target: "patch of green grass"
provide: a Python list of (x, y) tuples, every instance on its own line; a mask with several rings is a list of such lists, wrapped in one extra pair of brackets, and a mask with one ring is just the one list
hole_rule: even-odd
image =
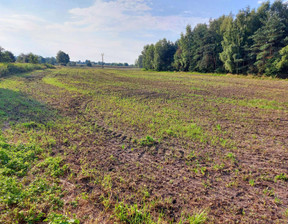
[[(280, 110), (284, 110), (285, 108), (283, 105), (283, 103), (280, 103), (274, 100), (260, 99), (244, 99), (246, 100), (239, 99), (235, 100), (235, 99), (228, 98), (222, 97), (224, 98), (218, 98), (218, 100), (223, 102), (235, 105), (257, 108), (263, 109)], [(286, 105), (287, 107), (287, 104)]]
[(206, 211), (202, 210), (204, 211), (197, 212), (192, 215), (190, 215), (186, 216), (182, 214), (181, 220), (180, 220), (178, 224), (182, 224), (186, 223), (193, 224), (204, 224), (208, 219), (208, 217)]
[(87, 91), (74, 87), (71, 85), (66, 84), (61, 82), (61, 81), (54, 77), (46, 77), (42, 79), (44, 80), (43, 81), (48, 84), (59, 87), (60, 88), (62, 88), (68, 91), (75, 92), (85, 93), (89, 93), (89, 91)]
[(152, 146), (158, 143), (151, 137), (149, 136), (145, 136), (147, 137), (145, 138), (140, 141), (140, 145), (143, 146)]
[(255, 180), (254, 179), (250, 179), (249, 182), (249, 184), (253, 187), (255, 184)]
[(282, 174), (277, 175), (274, 177), (274, 181), (277, 182), (277, 180), (279, 180), (288, 181), (288, 176), (284, 173), (280, 173)]
[(28, 129), (30, 129), (38, 127), (38, 124), (35, 122), (25, 122), (27, 123), (22, 123), (23, 127), (24, 127)]
[[(57, 112), (54, 110), (52, 110), (42, 103), (30, 98), (25, 94), (18, 91), (7, 89), (0, 88), (0, 124), (5, 121), (7, 122), (11, 121), (12, 122), (23, 123), (23, 126), (28, 128), (32, 126), (37, 125), (36, 123), (43, 123), (51, 121), (49, 120), (54, 120), (57, 116)], [(7, 87), (4, 80), (4, 84), (0, 82), (3, 86)]]
[(137, 204), (131, 205), (132, 206), (124, 205), (124, 203), (118, 203), (115, 205), (114, 212), (113, 210), (114, 215), (120, 222), (132, 224), (143, 224), (141, 223), (151, 224), (155, 223), (152, 219), (151, 215), (150, 214), (147, 210), (147, 207), (143, 206), (143, 208), (139, 208)]
[(37, 164), (37, 167), (44, 168), (47, 174), (53, 177), (56, 177), (63, 176), (68, 169), (68, 165), (63, 163), (65, 162), (63, 160), (61, 157), (48, 157), (43, 161)]
[(237, 161), (236, 160), (236, 159), (235, 155), (231, 152), (230, 152), (226, 154), (226, 158), (232, 161), (233, 162)]
[(14, 74), (28, 72), (35, 70), (41, 70), (49, 68), (54, 68), (54, 66), (44, 64), (40, 64), (22, 63), (0, 63), (0, 77), (2, 77)]
[(64, 215), (62, 214), (52, 213), (43, 221), (55, 224), (79, 224), (80, 222), (79, 220), (74, 218), (72, 219), (71, 219)]
[(2, 142), (2, 144), (0, 141), (0, 174), (7, 175), (14, 175), (20, 177), (22, 177), (26, 175), (28, 170), (36, 159), (38, 158), (38, 156), (42, 150), (32, 145), (32, 146), (19, 145), (15, 147), (8, 144)]
[(47, 206), (54, 209), (62, 208), (63, 204), (61, 199), (62, 189), (58, 185), (45, 178), (33, 176), (28, 178), (29, 171), (38, 163), (38, 158), (42, 155), (43, 150), (33, 145), (26, 145), (22, 144), (16, 145), (6, 143), (4, 138), (2, 136), (0, 139), (0, 207), (2, 211), (0, 214), (0, 222), (11, 223), (36, 223), (43, 220), (48, 215), (42, 210)]
[(286, 209), (285, 209), (284, 213), (283, 213), (286, 218), (288, 218), (288, 208)]

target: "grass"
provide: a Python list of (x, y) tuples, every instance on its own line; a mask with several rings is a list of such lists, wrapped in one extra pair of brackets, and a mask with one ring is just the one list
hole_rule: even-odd
[(118, 203), (117, 205), (116, 203), (114, 210), (114, 214), (120, 222), (134, 224), (146, 223), (149, 224), (155, 223), (151, 217), (151, 215), (146, 210), (145, 205), (142, 209), (138, 208), (138, 205), (136, 204), (129, 206), (122, 203)]
[[(11, 132), (4, 133), (0, 132), (0, 190), (0, 223), (38, 223), (44, 220), (55, 223), (77, 223), (77, 218), (72, 222), (66, 215), (57, 213), (62, 209), (64, 203), (61, 198), (63, 197), (63, 190), (58, 184), (58, 176), (62, 176), (68, 166), (58, 157), (47, 157), (47, 148), (41, 146), (46, 145), (44, 140), (40, 143), (32, 139), (37, 138), (37, 132), (41, 136), (53, 126), (53, 120), (57, 117), (56, 112), (45, 105), (35, 100), (28, 97), (19, 91), (15, 91), (15, 87), (19, 86), (15, 80), (10, 80), (3, 85), (1, 81), (2, 88), (0, 92), (1, 99), (0, 104), (0, 115), (1, 127), (8, 128)], [(28, 142), (19, 139), (16, 142), (12, 140), (17, 132), (27, 135)], [(46, 134), (46, 140), (50, 143), (46, 146), (51, 147), (51, 140)], [(42, 172), (47, 174), (45, 177)], [(12, 86), (12, 90), (8, 89)], [(43, 170), (39, 170), (40, 166)], [(2, 124), (8, 125), (6, 127)]]
[[(165, 72), (157, 73), (152, 71), (66, 68), (8, 76), (0, 78), (0, 223), (87, 223), (91, 222), (142, 223), (206, 223), (237, 222), (248, 223), (258, 219), (260, 223), (274, 220), (284, 224), (287, 219), (282, 209), (288, 207), (285, 197), (287, 177), (283, 164), (287, 155), (286, 124), (288, 109), (287, 81), (250, 79), (246, 77)], [(256, 206), (243, 203), (248, 197), (252, 199)]]
[(278, 179), (279, 180), (288, 181), (288, 177), (285, 173), (281, 173), (281, 174), (275, 176), (274, 180), (276, 183)]
[(2, 139), (0, 150), (0, 198), (0, 208), (1, 206), (0, 220), (2, 223), (17, 222), (36, 223), (45, 219), (50, 220), (54, 220), (49, 216), (48, 218), (46, 213), (44, 212), (44, 208), (48, 206), (53, 210), (61, 209), (63, 205), (61, 198), (62, 190), (54, 181), (47, 178), (36, 175), (31, 179), (30, 175), (31, 169), (40, 164), (38, 161), (43, 151), (33, 145), (14, 145), (8, 144)]
[(30, 72), (34, 70), (43, 70), (49, 68), (54, 68), (54, 66), (47, 64), (40, 64), (22, 63), (0, 63), (0, 77), (2, 77), (7, 76), (12, 74), (21, 73)]

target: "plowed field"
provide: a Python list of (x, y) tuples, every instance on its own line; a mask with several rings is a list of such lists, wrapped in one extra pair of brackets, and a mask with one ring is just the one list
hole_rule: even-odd
[[(160, 73), (129, 70), (63, 68), (12, 76), (0, 79), (0, 125), (2, 130), (0, 145), (0, 188), (0, 223), (44, 223), (48, 222), (57, 223), (57, 219), (71, 223), (288, 223), (288, 84), (286, 80), (252, 78), (243, 76), (211, 75), (183, 73)], [(32, 149), (36, 152), (33, 158), (21, 154), (22, 147)], [(16, 153), (10, 155), (12, 148)], [(28, 165), (24, 170), (22, 163)]]

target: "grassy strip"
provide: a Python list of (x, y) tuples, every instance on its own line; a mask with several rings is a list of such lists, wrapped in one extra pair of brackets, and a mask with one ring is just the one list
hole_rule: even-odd
[[(26, 96), (17, 89), (21, 83), (13, 80), (0, 82), (0, 188), (0, 223), (37, 223), (41, 222), (60, 223), (80, 223), (77, 219), (68, 218), (62, 211), (64, 203), (62, 198), (65, 194), (61, 186), (59, 178), (66, 174), (69, 169), (63, 158), (57, 155), (52, 158), (48, 152), (56, 141), (49, 135), (51, 127), (55, 124), (53, 120), (58, 117), (55, 111), (43, 104)], [(22, 139), (19, 134), (24, 135)], [(40, 142), (39, 138), (44, 138)], [(2, 133), (1, 129), (6, 131)]]
[[(0, 222), (3, 223), (35, 223), (45, 221), (55, 223), (78, 223), (77, 220), (71, 220), (64, 215), (56, 213), (55, 212), (63, 206), (63, 202), (61, 199), (63, 196), (63, 189), (59, 186), (57, 177), (63, 175), (68, 166), (63, 164), (63, 159), (59, 158), (48, 157), (43, 161), (41, 161), (44, 154), (42, 149), (33, 144), (8, 144), (4, 138), (0, 136), (0, 206)], [(44, 169), (42, 170), (36, 169), (34, 169), (39, 167)], [(56, 220), (60, 222), (52, 222)]]
[(21, 63), (0, 63), (0, 77), (2, 77), (13, 74), (20, 73), (29, 72), (35, 70), (41, 70), (49, 68), (54, 68), (54, 66), (47, 64), (39, 64)]

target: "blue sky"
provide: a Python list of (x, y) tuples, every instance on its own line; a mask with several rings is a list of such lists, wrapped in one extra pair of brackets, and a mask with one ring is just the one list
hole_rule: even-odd
[(257, 8), (262, 1), (255, 0), (153, 0), (42, 0), (0, 0), (0, 46), (16, 54), (32, 52), (46, 57), (55, 56), (58, 50), (62, 50), (70, 55), (71, 60), (84, 60), (101, 61), (101, 53), (105, 53), (105, 62), (124, 62), (133, 63), (140, 53), (144, 45), (150, 43), (154, 43), (164, 37), (171, 41), (175, 41), (180, 37), (180, 33), (185, 31), (186, 24), (194, 26), (199, 23), (203, 23), (208, 22), (210, 18), (217, 18), (224, 14), (226, 15), (230, 13), (236, 14), (239, 10), (250, 6), (250, 8)]

